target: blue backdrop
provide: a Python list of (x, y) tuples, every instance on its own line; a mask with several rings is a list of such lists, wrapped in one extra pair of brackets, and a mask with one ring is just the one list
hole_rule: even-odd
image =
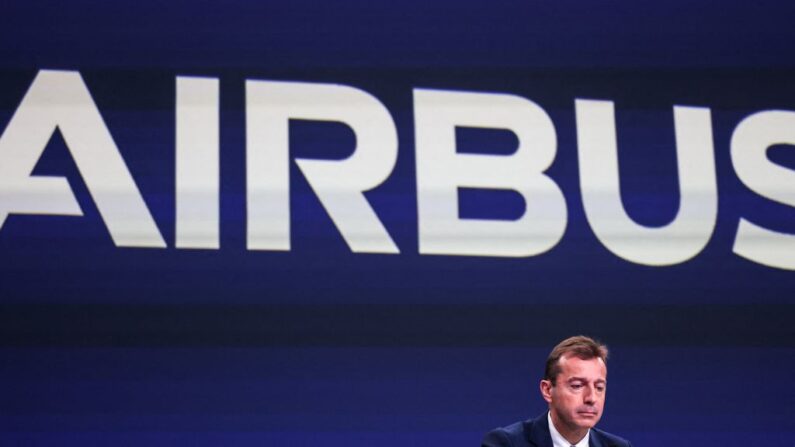
[[(738, 179), (730, 158), (729, 141), (737, 123), (753, 112), (772, 109), (795, 110), (795, 4), (788, 2), (641, 2), (301, 1), (283, 2), (91, 2), (10, 2), (0, 9), (0, 124), (5, 127), (40, 69), (79, 70), (169, 248), (116, 248), (60, 133), (54, 135), (32, 174), (66, 176), (85, 216), (10, 215), (0, 230), (0, 434), (2, 445), (222, 445), (433, 446), (476, 445), (487, 430), (541, 413), (545, 408), (536, 388), (548, 350), (560, 339), (580, 332), (599, 338), (611, 347), (607, 407), (600, 426), (644, 446), (695, 445), (791, 445), (794, 437), (795, 273), (750, 262), (731, 252), (740, 217), (777, 231), (795, 234), (795, 209), (757, 195)], [(525, 259), (419, 255), (412, 88), (508, 93), (530, 98), (550, 114), (558, 137), (557, 157), (547, 172), (566, 196), (568, 223), (563, 238), (551, 251)], [(395, 121), (399, 143), (398, 163), (389, 178), (366, 196), (401, 251), (399, 255), (352, 253), (297, 167), (291, 162), (292, 248), (288, 253), (246, 250), (245, 80), (249, 79), (340, 83), (366, 90), (383, 102)], [(574, 98), (610, 99), (616, 104), (622, 196), (628, 214), (644, 226), (663, 226), (674, 218), (679, 206), (672, 105), (711, 107), (718, 189), (718, 219), (706, 249), (689, 261), (669, 267), (645, 267), (615, 256), (598, 241), (585, 218), (578, 175)], [(220, 79), (220, 250), (175, 249), (175, 76), (206, 76)], [(355, 136), (344, 124), (291, 122), (290, 157), (343, 159), (355, 149)], [(461, 190), (460, 216), (511, 220), (524, 212), (522, 198), (505, 191)], [(456, 132), (460, 152), (510, 153), (517, 143), (511, 132), (469, 129)], [(795, 170), (793, 146), (776, 146), (767, 153), (773, 163)]]

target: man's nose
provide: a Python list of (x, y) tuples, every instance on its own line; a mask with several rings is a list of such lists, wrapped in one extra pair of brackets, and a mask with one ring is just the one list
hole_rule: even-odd
[(589, 386), (585, 386), (585, 390), (583, 395), (584, 403), (591, 405), (595, 403), (595, 399), (596, 391), (593, 387)]

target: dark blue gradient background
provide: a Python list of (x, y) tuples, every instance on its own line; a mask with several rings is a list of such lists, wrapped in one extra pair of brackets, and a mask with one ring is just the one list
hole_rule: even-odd
[[(579, 332), (596, 336), (611, 345), (608, 403), (601, 427), (628, 437), (637, 446), (792, 446), (795, 438), (795, 273), (756, 265), (731, 253), (740, 217), (781, 232), (795, 233), (795, 209), (758, 197), (739, 181), (729, 159), (729, 139), (736, 124), (749, 113), (770, 109), (795, 110), (795, 2), (476, 2), (472, 1), (285, 1), (8, 2), (0, 7), (0, 124), (4, 128), (39, 69), (79, 70), (85, 80), (169, 247), (164, 250), (115, 248), (60, 135), (53, 136), (34, 174), (67, 176), (85, 213), (83, 217), (10, 215), (0, 233), (0, 445), (116, 445), (475, 446), (488, 429), (541, 413), (545, 408), (536, 388), (547, 352), (557, 340)], [(412, 87), (513, 93), (534, 100), (552, 116), (559, 142), (556, 160), (548, 172), (565, 193), (569, 217), (565, 235), (554, 249), (536, 257), (516, 259), (418, 256)], [(245, 79), (263, 79), (342, 83), (364, 89), (383, 101), (396, 122), (400, 147), (395, 172), (367, 197), (401, 250), (399, 256), (352, 254), (298, 170), (291, 166), (292, 251), (284, 253), (245, 250)], [(678, 209), (672, 105), (711, 107), (719, 194), (718, 223), (705, 251), (686, 263), (662, 269), (636, 265), (615, 257), (596, 240), (584, 216), (578, 182), (574, 98), (615, 100), (623, 200), (630, 215), (644, 226), (668, 224)], [(221, 250), (174, 249), (174, 95), (177, 75), (218, 77), (221, 85)], [(342, 124), (291, 123), (291, 156), (342, 159), (355, 147), (353, 133)], [(510, 219), (521, 214), (524, 204), (512, 193), (462, 189), (461, 216)], [(509, 153), (517, 143), (511, 134), (462, 128), (457, 135), (461, 152)], [(795, 170), (794, 148), (785, 145), (768, 151), (774, 162)]]

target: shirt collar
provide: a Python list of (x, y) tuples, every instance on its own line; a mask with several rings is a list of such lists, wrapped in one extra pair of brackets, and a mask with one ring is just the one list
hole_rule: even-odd
[[(553, 442), (553, 447), (570, 447), (572, 446), (557, 430), (552, 422), (550, 413), (548, 413), (547, 418), (549, 427), (549, 431)], [(589, 442), (590, 430), (588, 430), (585, 436), (573, 447), (589, 447)]]

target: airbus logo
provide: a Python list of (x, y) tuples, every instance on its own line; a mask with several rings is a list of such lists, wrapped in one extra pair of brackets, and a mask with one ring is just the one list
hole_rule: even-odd
[[(540, 255), (559, 243), (567, 224), (566, 198), (555, 181), (545, 173), (556, 157), (557, 137), (554, 124), (545, 110), (529, 99), (517, 95), (443, 90), (413, 89), (419, 254), (436, 255), (523, 257)], [(395, 254), (401, 252), (364, 194), (383, 183), (391, 174), (398, 156), (397, 131), (390, 112), (376, 97), (356, 87), (334, 84), (246, 80), (246, 243), (249, 250), (290, 250), (289, 119), (343, 122), (356, 136), (355, 152), (345, 160), (294, 159), (352, 252)], [(9, 214), (83, 215), (66, 178), (31, 174), (55, 130), (59, 130), (116, 246), (162, 248), (167, 246), (81, 75), (75, 71), (40, 70), (0, 137), (0, 230)], [(664, 227), (646, 227), (629, 218), (620, 197), (614, 105), (610, 100), (575, 99), (580, 188), (588, 222), (599, 241), (614, 254), (630, 262), (653, 266), (681, 264), (699, 254), (710, 240), (716, 224), (718, 195), (710, 108), (673, 105), (680, 200), (677, 216)], [(180, 249), (219, 249), (219, 79), (176, 76), (176, 226), (174, 246)], [(795, 205), (795, 172), (768, 160), (766, 149), (779, 144), (795, 145), (795, 111), (767, 110), (748, 115), (738, 123), (731, 137), (731, 160), (738, 178), (757, 195), (791, 207)], [(735, 254), (770, 267), (795, 270), (795, 235), (774, 231), (740, 217), (733, 248)], [(525, 201), (525, 213), (516, 220), (459, 218), (458, 188), (508, 189), (519, 193)], [(456, 149), (455, 127), (495, 128), (512, 131), (520, 144), (511, 155), (459, 153)]]

